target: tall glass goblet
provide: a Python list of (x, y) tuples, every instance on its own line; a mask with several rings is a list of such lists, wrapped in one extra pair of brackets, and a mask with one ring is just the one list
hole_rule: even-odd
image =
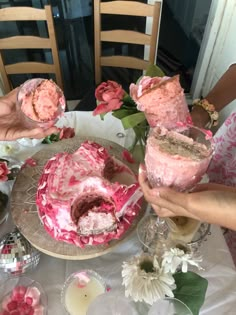
[[(191, 126), (183, 127), (182, 130), (168, 130), (164, 127), (158, 126), (151, 131), (147, 141), (145, 157), (145, 163), (149, 182), (152, 187), (158, 187), (163, 186), (170, 187), (178, 191), (187, 192), (191, 191), (196, 184), (200, 182), (207, 169), (213, 154), (213, 149), (211, 139), (208, 133), (196, 127)], [(153, 237), (159, 240), (159, 245), (162, 244), (162, 248), (166, 243), (166, 239), (173, 227), (182, 228), (191, 221), (192, 230), (188, 230), (189, 234), (187, 238), (185, 234), (184, 242), (190, 242), (197, 230), (200, 226), (200, 222), (188, 219), (188, 218), (179, 217), (174, 223), (169, 219), (167, 220), (159, 218), (153, 226), (153, 218), (150, 219), (151, 228), (153, 229)], [(144, 228), (150, 234), (150, 227), (146, 220)], [(139, 227), (138, 232), (143, 230)], [(177, 226), (179, 221), (181, 226)], [(178, 239), (181, 239), (178, 234)]]

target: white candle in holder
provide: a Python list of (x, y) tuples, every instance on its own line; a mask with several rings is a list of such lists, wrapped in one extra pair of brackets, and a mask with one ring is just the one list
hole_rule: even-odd
[(62, 302), (67, 311), (71, 315), (86, 315), (89, 306), (96, 297), (106, 291), (106, 286), (103, 279), (99, 275), (93, 271), (89, 270), (85, 270), (72, 274), (67, 280), (63, 288), (62, 295)]

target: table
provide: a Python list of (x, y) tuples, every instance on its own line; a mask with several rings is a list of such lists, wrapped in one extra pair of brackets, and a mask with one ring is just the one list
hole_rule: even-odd
[[(131, 256), (141, 252), (141, 245), (138, 240), (135, 231), (131, 237), (121, 244), (114, 248), (112, 252), (102, 256), (90, 260), (76, 261), (62, 260), (42, 254), (39, 264), (36, 269), (26, 275), (41, 283), (48, 297), (48, 315), (52, 314), (61, 315), (65, 314), (60, 301), (61, 288), (67, 277), (72, 273), (81, 269), (92, 269), (98, 272), (105, 280), (112, 290), (125, 290), (122, 286), (121, 271), (122, 262), (128, 260)], [(204, 257), (204, 264), (205, 270), (198, 273), (209, 280), (205, 303), (201, 310), (200, 315), (231, 315), (235, 314), (236, 304), (236, 271), (230, 254), (219, 226), (211, 226), (211, 234), (203, 244), (202, 249), (202, 253)], [(107, 139), (115, 141), (120, 144), (124, 143), (124, 138), (119, 138), (118, 133), (124, 133), (119, 120), (109, 116), (105, 117), (105, 121), (100, 121), (100, 117), (93, 117), (91, 112), (69, 112), (64, 119), (59, 122), (59, 124), (70, 124), (75, 127), (76, 133), (84, 135), (88, 132), (88, 135), (93, 136), (106, 137)], [(0, 238), (7, 232), (11, 231), (14, 225), (10, 216), (6, 223), (0, 226)], [(18, 153), (18, 157), (25, 158), (31, 154), (39, 150), (42, 145), (32, 148), (24, 148)], [(147, 309), (145, 305), (137, 304), (140, 315), (146, 315)], [(0, 273), (0, 281), (7, 277), (4, 273)], [(109, 131), (104, 133), (104, 129)]]

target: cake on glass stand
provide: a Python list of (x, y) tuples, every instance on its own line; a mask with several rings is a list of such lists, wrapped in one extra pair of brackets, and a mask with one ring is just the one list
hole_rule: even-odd
[[(193, 126), (184, 126), (175, 130), (167, 130), (166, 128), (158, 126), (152, 130), (147, 140), (145, 158), (145, 163), (149, 182), (152, 187), (158, 187), (163, 186), (172, 188), (178, 191), (189, 193), (202, 179), (205, 174), (212, 157), (213, 151), (212, 142), (208, 132)], [(163, 219), (154, 214), (153, 212), (143, 218), (140, 222), (137, 229), (138, 238), (146, 250), (150, 250), (161, 255), (168, 248), (177, 241), (185, 244), (194, 245), (197, 250), (201, 240), (205, 238), (209, 231), (209, 225), (186, 217), (179, 217)]]

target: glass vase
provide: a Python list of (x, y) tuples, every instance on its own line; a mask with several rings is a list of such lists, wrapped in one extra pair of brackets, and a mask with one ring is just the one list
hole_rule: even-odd
[(126, 129), (125, 137), (125, 141), (124, 145), (127, 150), (131, 153), (136, 162), (144, 162), (146, 141), (149, 131), (149, 125), (145, 124), (139, 124), (132, 128)]

